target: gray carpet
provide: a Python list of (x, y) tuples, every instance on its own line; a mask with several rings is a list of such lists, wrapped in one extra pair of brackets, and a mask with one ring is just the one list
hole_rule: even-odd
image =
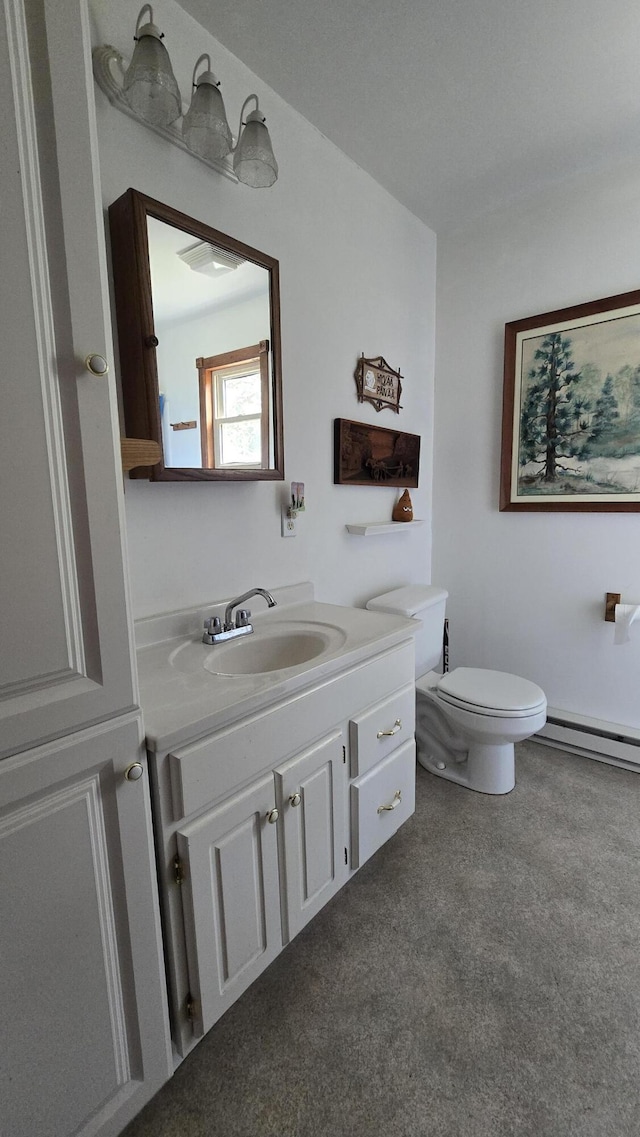
[(517, 747), (517, 786), (509, 796), (494, 798), (472, 793), (418, 769), (417, 813), (296, 939), (215, 1027), (126, 1131), (127, 1137), (534, 1137), (639, 1137), (640, 1121), (640, 776), (530, 742)]

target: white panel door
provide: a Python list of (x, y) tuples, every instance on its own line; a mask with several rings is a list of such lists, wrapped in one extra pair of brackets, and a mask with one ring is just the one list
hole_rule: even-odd
[[(9, 1137), (109, 1137), (116, 1135), (170, 1075), (172, 1069), (152, 844), (146, 757), (140, 746), (140, 723), (130, 715), (116, 727), (100, 727), (0, 762), (0, 999), (2, 1031), (0, 1070), (0, 1130)], [(145, 773), (138, 781), (126, 781), (124, 774), (130, 762), (139, 760)]]
[(91, 353), (112, 357), (102, 218), (98, 202), (92, 80), (85, 4), (77, 0), (45, 0), (46, 27), (40, 4), (5, 0), (0, 19), (1, 171), (3, 270), (0, 276), (0, 314), (3, 350), (1, 380), (3, 413), (0, 419), (0, 579), (2, 583), (2, 650), (0, 654), (0, 758), (135, 706), (135, 696), (123, 553), (122, 494), (113, 368), (107, 377), (92, 376), (83, 361)]
[(285, 928), (285, 941), (292, 939), (342, 885), (347, 878), (345, 809), (346, 771), (343, 733), (336, 732), (275, 770), (278, 801), (282, 811), (283, 865), (283, 921)]
[(198, 1035), (205, 1033), (275, 957), (282, 948), (277, 853), (277, 817), (274, 812), (275, 802), (273, 775), (269, 774), (219, 807), (177, 831), (178, 853), (184, 865), (185, 877), (182, 886), (189, 973), (193, 1006), (194, 1032)]

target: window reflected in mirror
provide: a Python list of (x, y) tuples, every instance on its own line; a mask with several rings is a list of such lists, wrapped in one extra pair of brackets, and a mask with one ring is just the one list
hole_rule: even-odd
[(203, 467), (214, 469), (253, 468), (268, 469), (272, 459), (270, 448), (270, 420), (269, 343), (264, 340), (257, 344), (235, 351), (196, 360), (199, 377), (201, 458)]

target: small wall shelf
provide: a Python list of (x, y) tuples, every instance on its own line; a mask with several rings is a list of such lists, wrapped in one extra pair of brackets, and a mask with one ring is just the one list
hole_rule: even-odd
[(162, 451), (160, 445), (153, 440), (129, 438), (124, 437), (120, 439), (121, 447), (122, 472), (127, 472), (139, 466), (155, 465), (162, 458)]
[(413, 521), (407, 522), (378, 522), (351, 524), (346, 524), (347, 531), (352, 534), (366, 537), (384, 534), (410, 531), (414, 526), (418, 526), (424, 524), (423, 520), (414, 519)]

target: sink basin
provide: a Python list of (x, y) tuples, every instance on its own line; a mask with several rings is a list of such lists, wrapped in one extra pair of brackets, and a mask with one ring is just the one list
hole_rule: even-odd
[(274, 620), (256, 628), (252, 634), (212, 647), (192, 642), (182, 645), (172, 653), (170, 660), (172, 666), (186, 672), (192, 672), (203, 668), (213, 674), (228, 676), (256, 675), (294, 668), (338, 650), (346, 640), (346, 632), (333, 624)]

